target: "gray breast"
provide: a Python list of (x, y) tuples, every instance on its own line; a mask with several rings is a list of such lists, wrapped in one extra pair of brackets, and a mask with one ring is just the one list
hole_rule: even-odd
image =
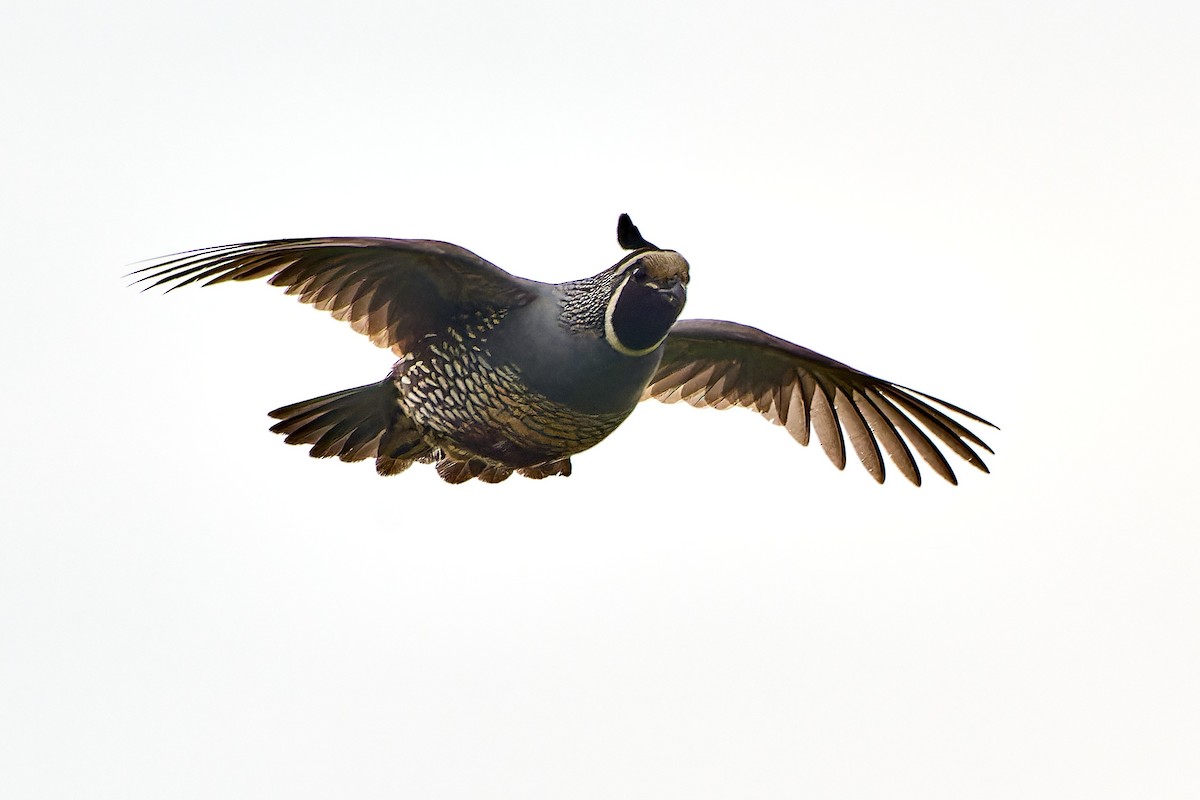
[(572, 318), (564, 314), (564, 287), (555, 287), (555, 291), (511, 312), (490, 337), (489, 349), (496, 365), (512, 366), (528, 388), (550, 400), (581, 412), (608, 415), (618, 413), (624, 417), (636, 406), (662, 357), (661, 347), (643, 356), (633, 357), (616, 352), (604, 339), (601, 306), (597, 325), (571, 325)]

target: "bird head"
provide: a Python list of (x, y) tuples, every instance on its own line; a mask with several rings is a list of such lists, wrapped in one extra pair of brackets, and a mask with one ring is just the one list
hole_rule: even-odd
[(689, 278), (689, 264), (678, 252), (658, 248), (645, 239), (627, 214), (622, 214), (618, 223), (618, 240), (623, 248), (633, 251), (614, 266), (613, 289), (605, 311), (605, 338), (616, 351), (629, 356), (646, 356), (659, 347), (682, 310), (686, 299), (686, 288)]

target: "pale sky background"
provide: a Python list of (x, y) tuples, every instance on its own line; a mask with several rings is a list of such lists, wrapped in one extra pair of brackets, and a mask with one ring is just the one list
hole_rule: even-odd
[[(2, 324), (6, 451), (0, 466), (0, 796), (7, 798), (1188, 798), (1200, 796), (1200, 548), (1194, 413), (1200, 223), (1200, 9), (1195, 3), (705, 2), (73, 3), (9, 0), (0, 32), (0, 209), (9, 300)], [(565, 479), (448, 487), (428, 467), (383, 480), (368, 466), (314, 460), (267, 431), (269, 408), (382, 378), (393, 359), (345, 326), (262, 285), (139, 295), (121, 277), (134, 261), (195, 247), (286, 236), (371, 235), (450, 239), (521, 275), (554, 281), (596, 273), (619, 258), (613, 227), (628, 210), (649, 239), (689, 257), (693, 278), (686, 316), (741, 320), (994, 419), (990, 476), (956, 464), (962, 485), (876, 485), (855, 462), (842, 473), (751, 413), (646, 404)]]

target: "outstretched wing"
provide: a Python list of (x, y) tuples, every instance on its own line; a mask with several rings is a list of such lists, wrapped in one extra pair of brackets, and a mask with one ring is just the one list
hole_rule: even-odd
[(886, 476), (882, 455), (885, 451), (905, 477), (919, 486), (922, 478), (910, 446), (941, 476), (955, 485), (958, 481), (943, 453), (926, 432), (969, 463), (986, 472), (987, 467), (971, 445), (993, 452), (979, 437), (945, 412), (949, 411), (983, 425), (995, 426), (978, 416), (936, 398), (878, 378), (754, 328), (732, 322), (713, 320), (685, 320), (677, 322), (666, 339), (664, 357), (642, 399), (653, 398), (666, 402), (685, 401), (696, 407), (724, 408), (738, 406), (754, 409), (771, 421), (783, 425), (796, 440), (806, 446), (813, 427), (825, 452), (840, 470), (846, 463), (845, 434), (868, 472), (881, 484)]
[(371, 338), (374, 343), (403, 355), (419, 337), (443, 330), (457, 314), (501, 309), (525, 303), (534, 295), (534, 283), (512, 275), (462, 247), (438, 241), (337, 237), (276, 240), (207, 248), (171, 256), (131, 273), (146, 289), (163, 285), (170, 291), (199, 281), (202, 285), (264, 278), (304, 302), (326, 311)]

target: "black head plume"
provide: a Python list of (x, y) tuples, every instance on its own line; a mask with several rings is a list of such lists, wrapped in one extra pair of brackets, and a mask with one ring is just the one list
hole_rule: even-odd
[(628, 214), (622, 213), (619, 218), (617, 229), (618, 241), (621, 247), (627, 250), (635, 250), (645, 248), (659, 249), (653, 244), (646, 240), (632, 221)]

